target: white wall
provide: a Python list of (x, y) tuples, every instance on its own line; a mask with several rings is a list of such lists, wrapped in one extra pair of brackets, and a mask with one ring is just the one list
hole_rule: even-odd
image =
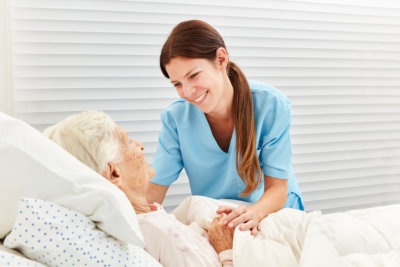
[[(167, 80), (162, 76), (158, 66), (158, 58), (161, 47), (172, 27), (180, 21), (190, 19), (203, 19), (215, 26), (225, 38), (231, 58), (241, 66), (249, 78), (272, 84), (284, 92), (292, 102), (293, 112), (292, 138), (294, 155), (293, 160), (295, 170), (308, 210), (321, 209), (328, 212), (400, 202), (400, 7), (397, 1), (315, 0), (293, 1), (183, 1), (43, 0), (13, 0), (12, 27), (15, 104), (16, 116), (41, 129), (62, 119), (70, 114), (89, 109), (98, 109), (106, 111), (135, 138), (145, 142), (147, 160), (152, 160), (157, 144), (157, 137), (160, 126), (159, 113), (176, 98), (176, 93)], [(178, 182), (172, 186), (165, 203), (170, 209), (189, 194), (187, 179), (183, 174)]]
[(11, 51), (11, 36), (10, 13), (10, 8), (8, 0), (0, 1), (0, 66), (0, 111), (14, 116), (14, 103), (12, 83), (12, 74)]

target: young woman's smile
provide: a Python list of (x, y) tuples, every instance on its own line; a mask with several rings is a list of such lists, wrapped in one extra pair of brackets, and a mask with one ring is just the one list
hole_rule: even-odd
[(199, 105), (203, 103), (208, 93), (208, 90), (206, 91), (199, 96), (198, 98), (194, 99), (194, 102)]
[(166, 65), (166, 69), (169, 75), (171, 82), (177, 90), (178, 95), (187, 101), (195, 105), (207, 114), (211, 114), (226, 113), (232, 103), (229, 97), (230, 84), (227, 85), (224, 76), (226, 76), (225, 70), (225, 66), (219, 65), (217, 60), (214, 61), (200, 58), (191, 58), (177, 57), (170, 60), (170, 62)]

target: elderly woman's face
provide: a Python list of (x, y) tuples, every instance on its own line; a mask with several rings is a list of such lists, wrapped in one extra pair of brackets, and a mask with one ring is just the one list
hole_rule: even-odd
[(129, 190), (133, 190), (137, 193), (142, 193), (144, 196), (150, 179), (155, 176), (155, 172), (145, 160), (143, 152), (144, 148), (143, 144), (139, 142), (129, 138), (125, 130), (118, 126), (115, 131), (120, 141), (121, 147), (122, 161), (118, 165), (121, 171), (121, 176), (124, 187)]

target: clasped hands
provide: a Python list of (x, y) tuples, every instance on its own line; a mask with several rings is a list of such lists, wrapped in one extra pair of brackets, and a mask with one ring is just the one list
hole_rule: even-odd
[(224, 224), (229, 228), (233, 229), (240, 224), (239, 230), (243, 231), (250, 230), (252, 235), (256, 236), (258, 232), (257, 227), (261, 219), (254, 210), (251, 209), (251, 207), (247, 207), (243, 205), (241, 205), (235, 208), (228, 206), (220, 206), (216, 212), (218, 214), (227, 214), (223, 221)]
[(234, 208), (229, 206), (220, 206), (216, 212), (221, 216), (214, 218), (211, 225), (208, 230), (209, 240), (211, 244), (214, 248), (217, 253), (221, 252), (228, 249), (232, 249), (233, 243), (233, 236), (235, 227), (241, 224), (238, 229), (242, 231), (250, 230), (253, 236), (257, 235), (258, 232), (257, 227), (260, 221), (260, 220), (255, 212), (249, 208), (243, 205)]

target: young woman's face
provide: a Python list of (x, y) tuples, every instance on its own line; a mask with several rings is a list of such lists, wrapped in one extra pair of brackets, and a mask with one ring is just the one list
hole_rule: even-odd
[(198, 107), (205, 113), (211, 113), (217, 110), (223, 101), (224, 91), (224, 76), (226, 73), (223, 66), (220, 65), (217, 60), (213, 61), (199, 58), (189, 58), (177, 57), (170, 60), (170, 62), (165, 66), (172, 83), (176, 89), (179, 96)]

